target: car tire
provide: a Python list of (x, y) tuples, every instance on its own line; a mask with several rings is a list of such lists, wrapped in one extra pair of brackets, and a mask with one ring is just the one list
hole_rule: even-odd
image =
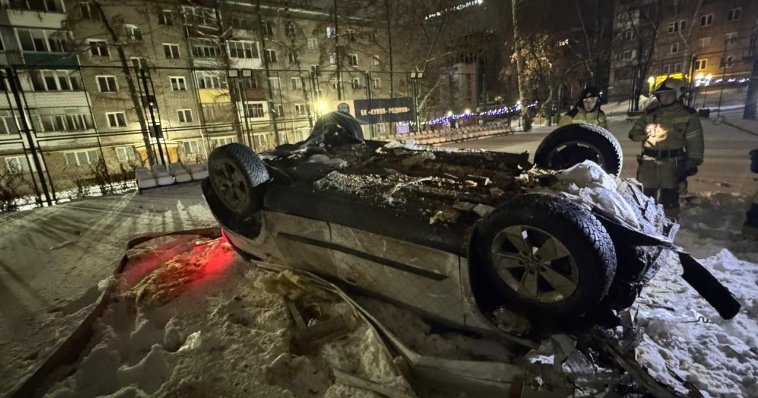
[(508, 201), (485, 218), (478, 228), (476, 244), (480, 259), (484, 261), (482, 269), (483, 275), (489, 281), (500, 298), (500, 302), (508, 308), (521, 313), (536, 324), (545, 325), (558, 321), (575, 320), (585, 317), (595, 310), (608, 293), (616, 271), (617, 259), (612, 240), (605, 228), (589, 210), (558, 196), (546, 194), (525, 194)]
[(262, 196), (259, 187), (269, 181), (270, 177), (265, 164), (250, 147), (237, 143), (232, 143), (214, 149), (209, 156), (209, 179), (212, 187), (224, 207), (234, 215), (245, 218), (262, 207)]
[(600, 126), (584, 123), (579, 123), (560, 127), (549, 134), (541, 143), (535, 153), (534, 162), (539, 167), (550, 169), (566, 169), (585, 160), (591, 160), (597, 163), (609, 174), (620, 175), (623, 164), (623, 154), (621, 146), (617, 139), (609, 132)]

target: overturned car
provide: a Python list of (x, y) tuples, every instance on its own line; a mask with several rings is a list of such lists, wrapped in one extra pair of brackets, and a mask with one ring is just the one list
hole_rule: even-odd
[[(209, 177), (202, 186), (205, 198), (231, 244), (244, 254), (319, 274), (350, 287), (411, 308), (436, 320), (475, 331), (502, 330), (516, 335), (614, 321), (614, 311), (629, 307), (659, 267), (662, 253), (680, 253), (685, 277), (726, 319), (735, 316), (740, 307), (731, 294), (704, 268), (672, 243), (678, 225), (665, 217), (659, 205), (642, 193), (637, 183), (616, 178), (621, 166), (621, 147), (607, 131), (591, 126), (573, 125), (560, 128), (545, 138), (535, 157), (540, 168), (529, 163), (527, 153), (520, 154), (421, 148), (409, 143), (364, 140), (358, 123), (351, 116), (335, 112), (319, 119), (307, 141), (282, 146), (260, 155), (237, 143), (215, 148), (209, 159)], [(575, 164), (573, 172), (557, 171)]]

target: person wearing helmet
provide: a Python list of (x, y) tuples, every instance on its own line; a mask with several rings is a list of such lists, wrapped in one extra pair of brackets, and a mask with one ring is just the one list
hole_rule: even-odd
[(654, 91), (658, 103), (648, 108), (634, 124), (629, 134), (630, 140), (642, 143), (642, 152), (638, 157), (638, 165), (637, 178), (642, 184), (646, 194), (653, 197), (663, 205), (665, 213), (671, 218), (679, 218), (679, 188), (681, 183), (686, 183), (686, 178), (697, 173), (698, 167), (703, 161), (704, 143), (702, 126), (695, 110), (684, 105), (680, 99), (685, 95), (686, 82), (675, 79), (665, 79)]
[(579, 101), (566, 113), (559, 119), (559, 126), (563, 126), (575, 123), (587, 123), (594, 124), (607, 129), (607, 121), (604, 113), (600, 108), (599, 93), (597, 89), (593, 87), (586, 87), (581, 93)]

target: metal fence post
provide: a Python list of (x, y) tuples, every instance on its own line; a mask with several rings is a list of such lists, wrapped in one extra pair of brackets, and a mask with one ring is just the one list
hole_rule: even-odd
[(45, 200), (49, 206), (53, 205), (42, 166), (37, 155), (37, 146), (32, 136), (30, 127), (27, 118), (28, 111), (25, 107), (21, 99), (20, 93), (22, 88), (17, 72), (14, 68), (6, 67), (6, 73), (9, 86), (20, 114), (21, 128), (27, 139), (31, 154), (45, 198)]

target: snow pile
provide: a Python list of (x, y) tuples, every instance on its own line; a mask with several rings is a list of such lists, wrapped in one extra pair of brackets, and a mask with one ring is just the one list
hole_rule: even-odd
[[(654, 377), (680, 386), (681, 391), (690, 383), (709, 396), (758, 396), (758, 263), (755, 259), (758, 254), (758, 242), (741, 236), (738, 229), (748, 202), (743, 198), (725, 194), (713, 195), (707, 194), (695, 199), (683, 208), (684, 228), (677, 243), (701, 256), (708, 256), (700, 261), (717, 279), (727, 286), (743, 306), (742, 311), (732, 320), (724, 320), (680, 277), (681, 267), (674, 256), (670, 257), (636, 302), (639, 306), (638, 321), (645, 335), (637, 351), (637, 359), (646, 366)], [(723, 248), (728, 245), (735, 253)], [(719, 241), (713, 236), (721, 236)]]
[(550, 188), (561, 190), (566, 198), (595, 208), (604, 215), (634, 229), (639, 229), (640, 223), (635, 212), (630, 205), (620, 193), (625, 191), (629, 182), (616, 178), (608, 174), (595, 162), (585, 160), (585, 161), (557, 173), (556, 177), (559, 183)]
[[(47, 397), (137, 397), (156, 396), (295, 397), (377, 396), (336, 376), (343, 372), (400, 392), (410, 391), (407, 383), (397, 371), (378, 338), (365, 324), (357, 325), (340, 339), (324, 341), (310, 356), (292, 351), (291, 340), (295, 332), (288, 311), (288, 299), (304, 300), (310, 297), (308, 292), (297, 290), (296, 285), (272, 282), (272, 277), (242, 261), (225, 241), (192, 236), (182, 236), (147, 245), (131, 252), (134, 256), (121, 280), (121, 293), (98, 322), (92, 348), (69, 372), (70, 376), (53, 386), (48, 392)], [(349, 310), (345, 303), (323, 301), (323, 297), (314, 297), (309, 303), (324, 316)], [(155, 261), (156, 257), (178, 252), (164, 261)], [(176, 250), (190, 246), (189, 251)]]

